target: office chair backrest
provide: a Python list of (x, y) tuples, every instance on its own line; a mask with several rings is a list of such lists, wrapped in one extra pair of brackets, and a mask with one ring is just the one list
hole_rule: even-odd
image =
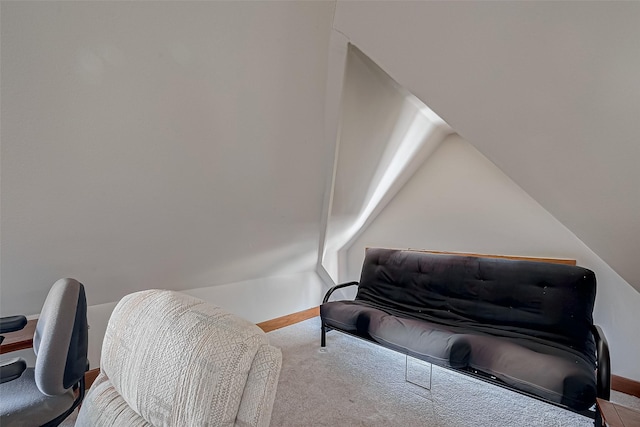
[(37, 323), (33, 343), (33, 347), (37, 357), (35, 367), (35, 382), (42, 393), (50, 396), (59, 395), (63, 393), (80, 380), (87, 369), (88, 336), (87, 327), (87, 306), (84, 286), (74, 279), (59, 279), (52, 287), (46, 299), (41, 313)]

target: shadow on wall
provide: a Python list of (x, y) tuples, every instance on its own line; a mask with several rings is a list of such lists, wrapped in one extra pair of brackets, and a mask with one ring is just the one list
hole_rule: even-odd
[(338, 282), (343, 273), (342, 251), (350, 245), (428, 158), (452, 130), (446, 123), (418, 99), (400, 86), (356, 47), (349, 44), (341, 112), (341, 128), (335, 155), (336, 159), (330, 206), (325, 233), (325, 245), (322, 249), (322, 265), (334, 282)]

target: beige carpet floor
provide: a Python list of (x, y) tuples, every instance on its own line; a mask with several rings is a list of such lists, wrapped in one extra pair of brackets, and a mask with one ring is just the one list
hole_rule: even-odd
[[(466, 376), (434, 366), (431, 372), (431, 389), (427, 390), (405, 381), (406, 356), (337, 332), (328, 333), (326, 351), (320, 349), (320, 323), (318, 317), (267, 334), (271, 343), (283, 350), (283, 365), (271, 422), (271, 426), (333, 426), (472, 427), (497, 426), (530, 427), (572, 427), (593, 426), (593, 420), (577, 414)], [(635, 397), (612, 391), (612, 401), (640, 410), (640, 399)], [(64, 422), (63, 427), (72, 427), (75, 422), (75, 414)]]
[[(548, 426), (593, 426), (593, 420), (566, 410), (449, 370), (433, 367), (431, 389), (427, 390), (405, 381), (406, 358), (402, 355), (356, 338), (337, 332), (328, 332), (326, 352), (320, 349), (320, 324), (319, 317), (269, 333), (270, 342), (283, 350), (283, 365), (271, 422), (271, 426), (432, 426), (436, 427), (491, 426)], [(621, 403), (640, 408), (640, 398), (613, 393), (625, 400)]]

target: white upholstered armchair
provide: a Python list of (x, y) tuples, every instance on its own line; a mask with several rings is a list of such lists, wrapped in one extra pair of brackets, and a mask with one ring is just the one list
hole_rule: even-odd
[(134, 293), (123, 298), (115, 309), (109, 321), (103, 344), (101, 359), (101, 372), (85, 398), (75, 426), (88, 426), (269, 426), (282, 360), (281, 351), (269, 345), (265, 333), (255, 325), (204, 301), (172, 291), (151, 290)]

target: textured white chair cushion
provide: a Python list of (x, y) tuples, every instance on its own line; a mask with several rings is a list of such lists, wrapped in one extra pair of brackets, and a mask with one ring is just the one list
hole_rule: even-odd
[[(281, 361), (280, 351), (269, 347), (266, 335), (258, 327), (211, 304), (177, 292), (154, 290), (131, 294), (122, 299), (113, 312), (107, 327), (101, 357), (101, 382), (93, 386), (88, 394), (78, 419), (78, 426), (88, 425), (231, 426), (235, 424), (244, 394), (249, 398), (242, 411), (246, 416), (248, 425), (269, 425), (257, 411), (266, 411), (270, 417)], [(117, 412), (121, 400), (147, 424), (110, 422), (103, 424), (83, 411), (106, 411), (105, 404)], [(136, 420), (132, 414), (126, 416)], [(250, 370), (254, 371), (249, 379)]]
[(111, 384), (106, 376), (101, 373), (96, 379), (93, 384), (90, 391), (91, 397), (84, 400), (83, 405), (76, 422), (76, 426), (101, 426), (124, 427), (154, 427), (133, 410), (132, 410)]
[(262, 426), (267, 427), (270, 423), (271, 415), (276, 393), (279, 375), (282, 363), (282, 355), (280, 350), (269, 345), (264, 345), (259, 348), (253, 361), (237, 415), (236, 422), (237, 426)]

